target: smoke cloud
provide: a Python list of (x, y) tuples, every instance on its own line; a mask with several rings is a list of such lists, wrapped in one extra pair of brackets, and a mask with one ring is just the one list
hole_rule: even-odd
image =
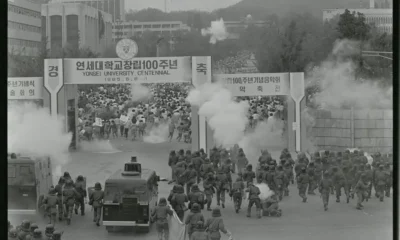
[(146, 87), (140, 84), (131, 84), (131, 101), (133, 102), (142, 100), (146, 100), (151, 97), (152, 94), (151, 94), (150, 90)]
[(245, 101), (239, 102), (235, 102), (230, 91), (224, 88), (219, 84), (214, 84), (206, 83), (199, 87), (190, 91), (186, 100), (192, 105), (199, 107), (199, 115), (205, 116), (209, 125), (214, 132), (214, 138), (217, 145), (221, 145), (223, 147), (231, 147), (243, 138), (245, 129), (248, 122), (247, 113), (250, 105)]
[(169, 128), (168, 124), (164, 123), (166, 124), (161, 124), (157, 126), (155, 126), (150, 130), (148, 135), (143, 137), (143, 141), (147, 143), (151, 143), (153, 144), (165, 142), (168, 140)]
[(15, 104), (9, 105), (8, 112), (8, 151), (18, 153), (39, 157), (51, 157), (54, 172), (53, 176), (60, 176), (62, 171), (62, 166), (70, 161), (69, 148), (73, 134), (65, 133), (64, 129), (65, 127), (63, 119), (57, 118), (50, 115), (48, 109), (37, 107), (31, 103), (26, 103), (24, 104)]
[(203, 36), (210, 36), (210, 43), (212, 44), (216, 44), (217, 41), (221, 41), (225, 40), (228, 36), (224, 22), (222, 18), (220, 20), (214, 21), (211, 22), (211, 26), (210, 27), (206, 29), (202, 29), (201, 32)]
[(284, 122), (280, 119), (276, 118), (272, 116), (268, 118), (268, 120), (258, 123), (254, 130), (249, 132), (243, 137), (239, 143), (239, 145), (243, 150), (248, 158), (249, 159), (257, 159), (260, 155), (262, 150), (266, 149), (271, 150), (276, 150), (280, 151), (287, 146), (286, 140), (283, 136)]
[(274, 192), (273, 191), (269, 189), (268, 185), (264, 183), (260, 183), (262, 184), (255, 184), (255, 186), (257, 186), (260, 190), (261, 194), (259, 196), (261, 200), (262, 201), (266, 200), (266, 199), (274, 194)]

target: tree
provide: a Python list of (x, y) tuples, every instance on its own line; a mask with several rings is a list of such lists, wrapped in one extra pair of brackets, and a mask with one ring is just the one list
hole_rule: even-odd
[(350, 13), (350, 12), (347, 8), (344, 13), (340, 15), (338, 24), (337, 29), (340, 34), (339, 37), (340, 39), (344, 39), (359, 40), (363, 41), (367, 39), (368, 39), (370, 31), (370, 25), (366, 24), (364, 15), (361, 13), (357, 12)]

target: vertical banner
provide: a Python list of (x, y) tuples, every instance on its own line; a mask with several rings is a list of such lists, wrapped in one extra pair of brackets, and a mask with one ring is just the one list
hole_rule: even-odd
[(305, 95), (304, 73), (302, 72), (300, 73), (290, 73), (290, 94), (291, 96), (295, 102), (295, 122), (293, 122), (293, 130), (295, 130), (296, 134), (296, 150), (297, 152), (301, 151), (301, 106), (300, 104)]
[[(202, 56), (200, 57), (192, 57), (192, 83), (194, 87), (198, 87), (207, 82), (211, 82), (211, 56)], [(207, 125), (205, 117), (198, 115), (198, 124), (193, 124), (192, 125), (192, 138), (198, 137), (198, 146), (193, 146), (193, 150), (198, 150), (202, 148), (207, 152)], [(198, 111), (198, 107), (193, 107), (191, 110)], [(194, 116), (196, 114), (191, 114)], [(195, 127), (194, 125), (199, 125)]]
[(63, 79), (63, 60), (61, 59), (45, 59), (44, 68), (44, 85), (50, 95), (50, 112), (52, 116), (57, 116), (58, 112), (58, 94), (64, 84)]

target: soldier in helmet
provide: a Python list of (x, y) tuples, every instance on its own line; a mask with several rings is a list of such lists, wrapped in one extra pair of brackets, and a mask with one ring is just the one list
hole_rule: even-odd
[(200, 206), (196, 203), (194, 203), (191, 207), (191, 211), (189, 214), (186, 218), (185, 223), (188, 227), (188, 234), (190, 239), (191, 237), (191, 236), (195, 229), (196, 225), (196, 223), (199, 221), (203, 221), (204, 223), (204, 217), (202, 213), (201, 214)]
[(44, 205), (45, 203), (47, 215), (49, 216), (49, 224), (55, 224), (57, 215), (57, 206), (61, 206), (60, 207), (63, 205), (60, 199), (59, 197), (58, 199), (57, 193), (55, 188), (50, 188), (48, 196), (43, 200)]
[(36, 239), (43, 239), (42, 236), (42, 231), (39, 229), (35, 229), (33, 233), (33, 238)]
[(52, 240), (61, 240), (61, 235), (62, 237), (63, 232), (57, 230), (55, 231), (54, 231), (53, 235)]
[(93, 222), (95, 222), (97, 226), (100, 226), (100, 221), (102, 208), (104, 196), (104, 191), (103, 191), (100, 183), (96, 181), (94, 191), (90, 193), (89, 200), (94, 210), (94, 215)]
[(63, 202), (63, 198), (62, 195), (65, 182), (65, 179), (62, 177), (61, 177), (58, 182), (58, 183), (55, 187), (56, 193), (59, 200), (58, 203), (58, 209), (59, 221), (62, 221), (64, 213), (65, 207)]
[(9, 230), (8, 237), (9, 240), (16, 240), (18, 237), (18, 231), (14, 228), (13, 228)]
[(320, 181), (319, 186), (319, 191), (321, 195), (323, 202), (325, 212), (326, 211), (328, 210), (329, 198), (330, 194), (330, 190), (333, 184), (330, 178), (330, 175), (328, 171), (325, 171), (323, 175), (323, 179)]
[(25, 240), (26, 238), (26, 236), (31, 235), (30, 229), (30, 225), (31, 225), (30, 221), (26, 220), (23, 220), (21, 226), (20, 230), (18, 232), (18, 239), (21, 240)]
[(253, 205), (253, 203), (256, 207), (257, 217), (260, 218), (261, 218), (261, 201), (259, 196), (260, 194), (261, 193), (259, 188), (252, 183), (254, 182), (249, 182), (248, 189), (245, 191), (249, 193), (249, 202), (247, 212), (247, 217), (251, 217), (251, 209)]
[(390, 193), (393, 183), (393, 171), (390, 166), (390, 164), (389, 162), (385, 164), (386, 177), (385, 194), (386, 192), (385, 196), (389, 198), (390, 197)]
[(237, 163), (238, 173), (242, 173), (244, 169), (245, 169), (249, 162), (248, 161), (242, 148), (239, 148), (237, 159)]
[(208, 219), (207, 220), (205, 224), (205, 229), (206, 227), (207, 231), (209, 234), (210, 239), (214, 240), (219, 240), (221, 239), (221, 235), (220, 232), (224, 232), (222, 233), (229, 235), (227, 236), (231, 236), (230, 232), (225, 228), (223, 220), (221, 217), (221, 212), (219, 208), (216, 208), (212, 210), (212, 217)]
[(206, 158), (205, 158), (204, 162), (201, 166), (200, 169), (201, 175), (202, 173), (203, 180), (206, 179), (208, 174), (210, 173), (214, 174), (214, 170), (213, 166), (210, 162), (210, 159)]
[(246, 183), (246, 184), (248, 188), (250, 181), (252, 184), (256, 176), (251, 164), (248, 164), (246, 168), (243, 172), (242, 174), (243, 178), (243, 179)]
[(69, 172), (64, 172), (63, 177), (65, 180), (71, 180), (72, 182), (72, 184), (74, 184), (70, 175)]
[(197, 173), (197, 183), (200, 183), (201, 173), (201, 167), (204, 161), (203, 160), (200, 156), (200, 154), (197, 150), (194, 154), (194, 157), (192, 158), (192, 162)]
[(367, 196), (368, 198), (368, 188), (367, 177), (365, 173), (363, 173), (360, 178), (360, 179), (355, 187), (355, 189), (357, 196), (357, 207), (355, 207), (359, 210), (362, 210), (364, 206), (363, 207), (362, 203)]
[(235, 204), (235, 212), (238, 213), (241, 208), (242, 200), (245, 196), (244, 191), (245, 186), (243, 182), (241, 177), (239, 177), (235, 180), (237, 181), (233, 183), (232, 189), (230, 193), (230, 196), (233, 197), (233, 200)]
[(296, 177), (297, 179), (297, 183), (299, 191), (300, 198), (301, 196), (304, 202), (308, 201), (307, 200), (306, 192), (308, 184), (309, 184), (309, 176), (306, 171), (306, 168), (304, 167), (302, 167), (300, 171)]
[(165, 198), (160, 198), (158, 206), (155, 207), (152, 212), (151, 216), (153, 223), (155, 220), (159, 240), (163, 240), (163, 234), (165, 240), (168, 240), (169, 236), (169, 228), (168, 221), (167, 217), (173, 215), (173, 213), (171, 209), (167, 206), (167, 202)]
[(203, 184), (204, 192), (206, 196), (207, 208), (208, 211), (211, 211), (211, 207), (213, 195), (215, 193), (216, 183), (212, 173), (209, 173), (205, 179), (204, 178)]
[(384, 168), (384, 164), (380, 164), (378, 169), (375, 173), (374, 179), (375, 181), (375, 190), (381, 202), (383, 202), (384, 198), (384, 192), (387, 181), (388, 176)]
[(52, 224), (48, 224), (45, 229), (45, 233), (46, 237), (50, 239), (50, 237), (51, 239), (55, 230), (54, 225)]
[(80, 198), (80, 194), (73, 188), (73, 181), (68, 179), (65, 184), (65, 186), (63, 190), (63, 195), (64, 203), (66, 207), (66, 213), (64, 213), (64, 215), (67, 219), (67, 223), (68, 225), (71, 223), (72, 213), (74, 205), (76, 198)]
[(85, 186), (85, 181), (82, 175), (79, 175), (76, 180), (75, 185), (75, 189), (79, 194), (80, 195), (79, 197), (74, 200), (76, 200), (75, 205), (75, 214), (78, 214), (78, 210), (80, 207), (81, 212), (81, 216), (84, 216), (85, 214), (85, 202), (84, 200), (87, 196), (87, 194)]
[(39, 228), (37, 224), (35, 223), (31, 223), (30, 227), (30, 231), (33, 236), (34, 229), (35, 230)]
[(232, 188), (232, 178), (231, 173), (233, 173), (232, 161), (229, 158), (225, 160), (225, 161), (221, 166), (226, 175), (229, 192)]
[(221, 201), (222, 203), (222, 208), (225, 208), (225, 192), (229, 190), (228, 184), (229, 184), (226, 174), (223, 168), (219, 166), (215, 180), (216, 184), (217, 194), (217, 205), (220, 206)]
[(204, 201), (205, 197), (203, 193), (200, 190), (197, 184), (194, 184), (192, 187), (191, 191), (188, 195), (189, 203), (189, 209), (191, 209), (191, 206), (196, 203), (197, 204), (199, 204), (200, 208), (203, 209), (204, 209)]
[(185, 203), (188, 202), (188, 198), (186, 194), (185, 195), (183, 186), (179, 185), (178, 184), (175, 195), (174, 193), (171, 200), (171, 205), (172, 205), (177, 215), (181, 221), (183, 221), (184, 213), (188, 208), (186, 207)]
[(186, 194), (189, 194), (192, 186), (194, 184), (197, 182), (197, 172), (194, 168), (194, 165), (191, 163), (190, 163), (187, 168), (178, 179), (185, 179), (184, 183), (186, 183)]
[(204, 222), (200, 221), (196, 223), (196, 227), (195, 227), (194, 231), (190, 240), (210, 240), (210, 238), (208, 234), (205, 230), (204, 226)]
[(347, 199), (347, 203), (349, 203), (349, 199), (350, 197), (347, 185), (347, 182), (344, 174), (342, 171), (342, 170), (335, 166), (333, 169), (332, 181), (335, 187), (336, 193), (336, 202), (340, 202), (341, 190), (343, 188)]

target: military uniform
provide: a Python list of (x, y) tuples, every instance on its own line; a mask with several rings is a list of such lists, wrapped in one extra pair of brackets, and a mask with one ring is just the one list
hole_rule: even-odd
[(214, 173), (214, 169), (208, 158), (207, 157), (202, 165), (201, 164), (200, 171), (202, 175), (203, 179), (204, 180), (210, 172), (212, 174)]
[(80, 197), (80, 194), (74, 189), (72, 185), (74, 183), (70, 180), (67, 180), (65, 186), (63, 190), (63, 195), (64, 203), (66, 207), (66, 211), (63, 216), (67, 218), (67, 224), (69, 225), (71, 223), (72, 213), (74, 205), (76, 199)]
[(199, 204), (200, 208), (203, 209), (204, 209), (205, 197), (203, 193), (200, 190), (197, 184), (194, 184), (192, 187), (191, 191), (188, 195), (189, 203), (189, 207), (191, 210), (192, 205), (196, 203), (197, 204)]
[(188, 202), (188, 198), (186, 194), (185, 195), (183, 186), (179, 185), (178, 186), (176, 190), (176, 193), (173, 194), (171, 201), (173, 207), (177, 215), (181, 221), (183, 221), (184, 213), (187, 209), (185, 203)]
[(191, 236), (195, 229), (197, 222), (201, 221), (204, 222), (204, 217), (202, 213), (201, 214), (200, 206), (196, 203), (195, 202), (192, 206), (191, 211), (185, 220), (185, 223), (188, 227), (188, 234), (190, 239), (191, 237)]
[(169, 236), (169, 231), (168, 218), (167, 220), (168, 215), (171, 216), (173, 215), (173, 211), (167, 206), (167, 203), (165, 198), (161, 198), (158, 205), (153, 210), (152, 215), (151, 213), (151, 218), (154, 223), (155, 220), (156, 224), (156, 227), (158, 235), (159, 240), (163, 240), (163, 236), (165, 240), (168, 240)]
[(185, 179), (184, 183), (186, 183), (186, 194), (189, 194), (192, 186), (194, 184), (197, 182), (197, 173), (193, 166), (193, 164), (189, 164), (188, 169), (187, 168), (179, 178), (180, 179)]
[(248, 165), (248, 161), (243, 151), (239, 149), (239, 153), (237, 159), (237, 165), (238, 173), (243, 173), (243, 171), (246, 167)]
[(380, 163), (379, 168), (375, 173), (375, 189), (378, 196), (381, 202), (384, 200), (384, 194), (385, 188), (387, 181), (388, 176), (386, 171), (384, 169), (384, 165)]
[(357, 209), (361, 210), (363, 207), (362, 203), (364, 200), (368, 195), (368, 185), (366, 181), (366, 175), (364, 174), (362, 174), (359, 181), (358, 182), (355, 187), (355, 189), (357, 196)]
[(57, 195), (55, 188), (51, 188), (49, 191), (49, 195), (43, 200), (43, 202), (45, 205), (47, 215), (49, 218), (49, 224), (54, 224), (56, 223), (57, 211), (57, 206), (62, 207), (62, 204)]
[(328, 210), (329, 198), (330, 194), (330, 190), (332, 186), (333, 185), (328, 172), (327, 171), (324, 175), (323, 179), (320, 181), (319, 186), (319, 191), (321, 195), (323, 203), (324, 209), (326, 211)]
[(305, 202), (307, 201), (306, 193), (307, 187), (309, 183), (309, 176), (306, 172), (306, 168), (304, 167), (303, 167), (296, 177), (297, 179), (297, 183), (299, 191), (299, 196), (302, 197), (304, 203)]
[(75, 189), (79, 194), (79, 198), (78, 196), (75, 200), (75, 214), (78, 214), (78, 211), (79, 207), (81, 211), (81, 215), (84, 216), (85, 214), (85, 203), (84, 198), (88, 197), (87, 196), (87, 193), (85, 188), (85, 184), (83, 176), (78, 176), (78, 177), (75, 184)]
[(211, 240), (219, 240), (221, 239), (221, 235), (220, 232), (222, 232), (225, 234), (229, 234), (224, 225), (223, 220), (221, 217), (221, 214), (220, 209), (216, 208), (218, 209), (213, 209), (212, 213), (212, 217), (206, 220), (205, 227), (206, 228), (208, 233)]
[(217, 205), (220, 206), (221, 201), (222, 203), (222, 207), (225, 208), (225, 192), (230, 189), (228, 189), (228, 180), (225, 172), (221, 166), (218, 170), (215, 180), (216, 184), (217, 193)]
[(97, 182), (95, 185), (94, 191), (90, 193), (89, 200), (89, 205), (92, 205), (94, 212), (93, 222), (95, 222), (97, 226), (100, 226), (100, 222), (102, 211), (103, 202), (104, 196), (104, 192), (102, 189), (101, 184)]
[(209, 234), (205, 231), (204, 227), (204, 223), (200, 221), (196, 223), (196, 228), (195, 228), (190, 240), (210, 240)]
[(332, 181), (335, 186), (336, 194), (336, 202), (340, 202), (341, 191), (342, 187), (344, 189), (348, 204), (349, 200), (350, 197), (347, 182), (345, 176), (341, 170), (339, 168), (335, 167), (333, 169)]
[(235, 204), (235, 210), (237, 214), (241, 208), (242, 200), (242, 199), (244, 196), (244, 190), (245, 186), (241, 178), (239, 177), (235, 180), (237, 181), (233, 183), (231, 192), (230, 193), (231, 197), (232, 197)]
[(27, 236), (31, 236), (32, 234), (30, 230), (30, 222), (28, 220), (24, 220), (22, 223), (20, 228), (17, 234), (19, 240), (25, 240)]
[(283, 196), (283, 192), (285, 183), (286, 181), (285, 174), (284, 174), (282, 166), (279, 166), (275, 174), (274, 178), (275, 192), (280, 200), (282, 200)]
[(249, 202), (247, 212), (247, 217), (251, 217), (251, 209), (254, 204), (256, 207), (257, 217), (260, 218), (261, 218), (261, 209), (260, 196), (259, 198), (260, 193), (261, 193), (259, 188), (253, 185), (253, 183), (250, 183), (248, 189), (245, 190), (248, 192), (249, 192)]
[(253, 183), (254, 179), (256, 176), (254, 171), (252, 171), (252, 166), (250, 163), (243, 172), (242, 175), (243, 179), (246, 183), (246, 186), (249, 186), (249, 183)]
[(58, 208), (58, 212), (59, 220), (60, 222), (63, 218), (65, 207), (63, 199), (63, 190), (65, 182), (64, 178), (61, 177), (59, 180), (58, 184), (55, 187), (55, 189), (57, 194), (58, 200), (59, 198), (58, 204), (59, 202)]

